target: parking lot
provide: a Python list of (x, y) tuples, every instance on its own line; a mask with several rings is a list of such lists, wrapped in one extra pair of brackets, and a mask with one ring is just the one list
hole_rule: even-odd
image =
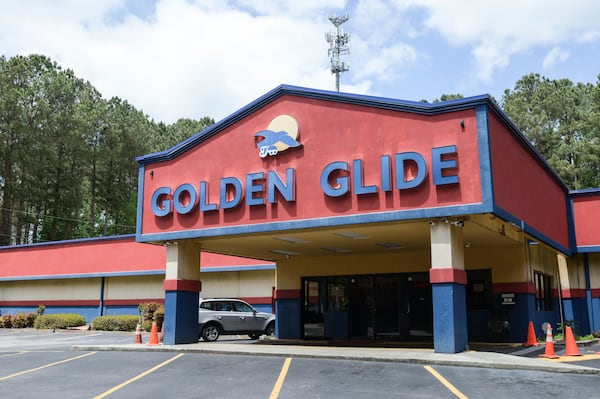
[[(99, 332), (64, 332), (0, 330), (0, 397), (23, 398), (39, 397), (50, 398), (148, 398), (171, 396), (181, 398), (323, 398), (471, 398), (490, 397), (499, 398), (556, 396), (564, 394), (593, 397), (597, 394), (598, 375), (435, 365), (411, 364), (389, 361), (376, 361), (283, 356), (248, 355), (137, 350), (133, 351), (100, 351), (72, 350), (73, 345), (116, 345), (132, 343), (132, 334)], [(241, 345), (252, 346), (255, 341), (234, 336), (208, 345), (221, 346)]]

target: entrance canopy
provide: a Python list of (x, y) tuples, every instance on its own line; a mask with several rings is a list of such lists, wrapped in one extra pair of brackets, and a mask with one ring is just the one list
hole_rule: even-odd
[(139, 157), (140, 171), (137, 240), (143, 242), (163, 242), (187, 239), (199, 242), (205, 251), (272, 260), (304, 255), (320, 255), (345, 251), (372, 252), (406, 248), (419, 249), (429, 246), (429, 228), (426, 222), (447, 219), (452, 223), (474, 222), (464, 228), (464, 241), (475, 244), (479, 241), (501, 245), (522, 240), (522, 232), (568, 254), (574, 246), (569, 240), (567, 188), (488, 96), (480, 96), (433, 104), (395, 100), (285, 86), (280, 86), (227, 118), (164, 152)]

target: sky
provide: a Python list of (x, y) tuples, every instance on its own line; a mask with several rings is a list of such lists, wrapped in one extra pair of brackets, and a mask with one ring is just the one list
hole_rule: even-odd
[(505, 90), (514, 88), (517, 81), (526, 74), (537, 73), (548, 78), (596, 84), (600, 73), (600, 0), (588, 0), (291, 0), (0, 0), (0, 54), (8, 58), (18, 55), (43, 54), (65, 69), (72, 69), (78, 77), (88, 81), (107, 99), (115, 96), (127, 101), (155, 121), (170, 124), (181, 118), (199, 119), (207, 116), (219, 121), (281, 84), (335, 91), (335, 75), (331, 74), (326, 33), (336, 31), (328, 17), (348, 14), (349, 19), (339, 27), (350, 36), (350, 54), (340, 57), (350, 68), (340, 75), (340, 91), (414, 101), (438, 99), (442, 94), (460, 93), (465, 96), (490, 94), (500, 101)]

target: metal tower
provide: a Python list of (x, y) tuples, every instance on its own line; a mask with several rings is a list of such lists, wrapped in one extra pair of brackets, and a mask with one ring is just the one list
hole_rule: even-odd
[(330, 59), (330, 69), (332, 74), (335, 74), (336, 78), (336, 90), (339, 91), (340, 72), (341, 73), (349, 70), (349, 65), (342, 61), (340, 61), (340, 55), (345, 55), (350, 53), (349, 43), (350, 35), (344, 32), (340, 29), (340, 25), (346, 22), (349, 18), (348, 14), (340, 17), (335, 15), (332, 15), (328, 18), (336, 28), (336, 32), (330, 32), (326, 33), (326, 39), (329, 44), (328, 54)]

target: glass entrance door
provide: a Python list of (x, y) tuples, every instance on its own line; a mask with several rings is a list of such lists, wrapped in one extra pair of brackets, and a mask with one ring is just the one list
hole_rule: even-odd
[(369, 276), (358, 276), (350, 278), (350, 292), (349, 299), (350, 303), (349, 307), (350, 317), (350, 336), (357, 339), (366, 338), (373, 338), (374, 334), (373, 311), (374, 307), (373, 296), (373, 277)]
[(409, 301), (405, 278), (399, 274), (393, 276), (379, 276), (375, 278), (375, 321), (376, 337), (380, 338), (395, 339), (406, 339), (409, 334)]
[(324, 316), (326, 308), (327, 291), (326, 278), (307, 278), (303, 280), (303, 311), (302, 315), (303, 329), (303, 334), (304, 338), (315, 338), (324, 337), (325, 333), (324, 328)]
[(432, 336), (432, 309), (431, 288), (427, 273), (407, 273), (403, 274), (314, 277), (302, 278), (302, 319), (303, 337), (307, 339), (346, 339), (419, 340), (429, 340)]

